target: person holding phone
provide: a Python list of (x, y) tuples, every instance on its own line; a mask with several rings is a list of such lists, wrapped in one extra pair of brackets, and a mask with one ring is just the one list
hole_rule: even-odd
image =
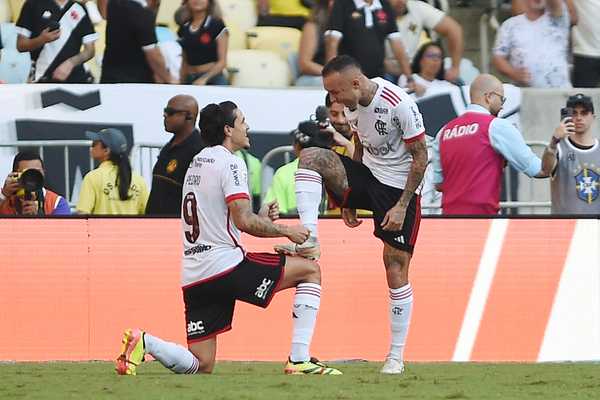
[(554, 132), (543, 156), (543, 162), (551, 165), (551, 198), (553, 214), (600, 214), (600, 147), (598, 139), (593, 136), (592, 127), (595, 118), (593, 101), (589, 96), (579, 93), (569, 97), (565, 108), (561, 109), (561, 122)]
[(17, 48), (19, 52), (27, 52), (31, 54), (32, 65), (29, 81), (37, 83), (93, 83), (93, 78), (83, 67), (84, 63), (94, 57), (95, 51), (94, 42), (99, 38), (88, 15), (87, 9), (79, 2), (72, 0), (27, 0), (23, 5), (16, 27), (18, 35), (17, 40)]

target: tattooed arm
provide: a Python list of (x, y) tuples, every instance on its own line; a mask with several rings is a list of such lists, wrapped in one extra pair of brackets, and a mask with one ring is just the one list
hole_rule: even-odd
[(249, 199), (236, 199), (228, 203), (228, 208), (235, 224), (240, 230), (256, 237), (287, 237), (292, 241), (296, 243), (303, 243), (309, 236), (308, 230), (301, 225), (282, 225), (273, 223), (268, 216), (261, 216), (253, 213)]
[(402, 195), (396, 205), (387, 212), (381, 225), (384, 230), (393, 231), (400, 231), (402, 228), (407, 208), (414, 193), (419, 186), (423, 178), (427, 164), (427, 151), (425, 139), (423, 137), (410, 143), (405, 143), (406, 148), (411, 154), (413, 159), (407, 181)]

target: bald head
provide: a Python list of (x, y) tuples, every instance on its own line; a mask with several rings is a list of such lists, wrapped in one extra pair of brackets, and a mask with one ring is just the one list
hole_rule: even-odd
[(494, 76), (489, 74), (481, 74), (471, 83), (470, 90), (471, 101), (475, 103), (475, 99), (481, 99), (485, 94), (490, 92), (502, 90), (502, 85), (501, 81)]
[(171, 98), (168, 103), (168, 106), (175, 109), (188, 112), (192, 116), (194, 121), (195, 121), (198, 114), (198, 104), (194, 98), (194, 97), (187, 95), (178, 95)]

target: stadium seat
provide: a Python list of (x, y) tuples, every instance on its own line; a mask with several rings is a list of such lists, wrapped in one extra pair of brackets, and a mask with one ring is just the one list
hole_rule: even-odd
[(288, 60), (290, 53), (298, 53), (301, 32), (295, 28), (262, 26), (251, 28), (246, 31), (248, 49), (265, 50), (271, 51), (280, 55), (284, 61)]
[(174, 18), (175, 13), (181, 4), (181, 0), (167, 0), (161, 2), (158, 12), (156, 21), (157, 25), (165, 26), (172, 30), (172, 31), (177, 32), (178, 28)]
[(243, 31), (234, 23), (228, 23), (227, 27), (229, 34), (229, 39), (228, 50), (233, 50), (246, 49), (246, 38)]
[(280, 56), (273, 52), (260, 50), (233, 50), (228, 53), (228, 69), (231, 85), (238, 87), (255, 87), (266, 88), (285, 87), (289, 86), (291, 78), (287, 62), (283, 61)]
[(233, 24), (237, 25), (243, 32), (250, 28), (255, 26), (257, 21), (257, 16), (255, 2), (252, 0), (219, 0), (219, 3), (226, 25)]
[(8, 0), (8, 1), (10, 5), (12, 16), (12, 22), (16, 22), (20, 14), (20, 12), (25, 1), (26, 0)]
[(12, 14), (11, 12), (10, 5), (5, 1), (1, 2), (0, 3), (0, 23), (9, 22), (11, 22), (12, 18)]
[(26, 83), (29, 74), (31, 63), (29, 53), (21, 53), (16, 50), (16, 33), (14, 24), (4, 23), (0, 25), (1, 34), (4, 47), (2, 51), (2, 57), (0, 63), (0, 80), (9, 83)]

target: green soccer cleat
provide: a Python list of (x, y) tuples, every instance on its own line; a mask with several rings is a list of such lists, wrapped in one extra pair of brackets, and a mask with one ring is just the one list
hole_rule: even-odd
[(285, 374), (292, 375), (309, 375), (313, 374), (320, 375), (342, 375), (342, 372), (332, 367), (328, 367), (314, 357), (309, 360), (310, 361), (298, 362), (295, 363), (288, 359), (288, 361), (284, 369)]
[(140, 363), (144, 361), (145, 350), (144, 339), (143, 340), (144, 332), (139, 329), (126, 329), (123, 335), (121, 353), (115, 362), (115, 369), (118, 375), (136, 375), (136, 368)]

